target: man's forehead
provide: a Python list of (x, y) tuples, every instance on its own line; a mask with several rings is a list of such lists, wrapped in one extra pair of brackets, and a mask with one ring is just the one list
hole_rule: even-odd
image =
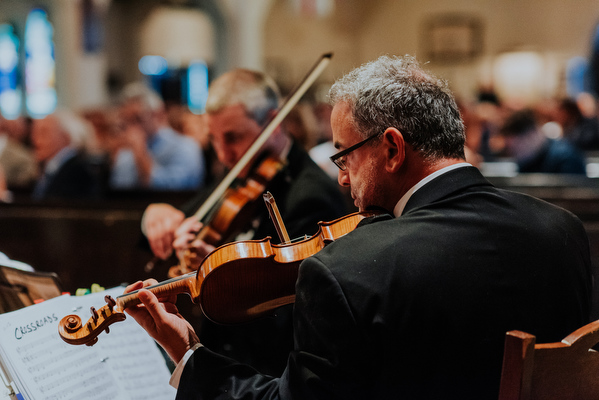
[(348, 103), (344, 102), (340, 102), (335, 105), (332, 110), (331, 115), (331, 122), (332, 126), (337, 125), (341, 125), (346, 126), (344, 125), (352, 124), (353, 118), (352, 108)]
[(344, 102), (341, 102), (336, 104), (333, 108), (331, 116), (331, 125), (333, 136), (333, 142), (336, 148), (347, 147), (357, 136), (359, 139), (359, 135), (355, 128), (353, 121), (352, 109), (351, 109), (350, 105)]
[(244, 124), (242, 119), (233, 117), (230, 118), (213, 116), (208, 116), (206, 120), (209, 131), (212, 134), (222, 135), (226, 133), (232, 134), (233, 133), (243, 133)]

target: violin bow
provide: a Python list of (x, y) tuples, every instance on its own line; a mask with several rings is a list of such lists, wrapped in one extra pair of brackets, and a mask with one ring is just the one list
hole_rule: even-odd
[(260, 149), (283, 120), (329, 64), (332, 57), (332, 53), (327, 53), (322, 55), (306, 76), (298, 86), (282, 105), (277, 113), (266, 126), (262, 132), (237, 163), (223, 179), (193, 216), (200, 222), (213, 207), (222, 197), (232, 183)]

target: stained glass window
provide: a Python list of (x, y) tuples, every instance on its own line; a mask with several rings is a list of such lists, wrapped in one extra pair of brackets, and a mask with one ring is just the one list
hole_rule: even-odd
[(40, 118), (51, 113), (55, 110), (57, 101), (55, 86), (55, 59), (53, 39), (53, 29), (44, 10), (37, 8), (31, 11), (27, 19), (25, 31), (25, 74), (26, 96), (26, 105), (29, 115), (35, 118)]
[(21, 111), (21, 91), (18, 79), (19, 55), (19, 40), (15, 34), (12, 26), (7, 24), (2, 24), (0, 27), (0, 112), (6, 119), (13, 119), (19, 116)]
[(208, 67), (203, 61), (194, 61), (189, 65), (187, 77), (187, 101), (189, 109), (196, 114), (202, 114), (205, 110), (205, 106), (208, 94)]

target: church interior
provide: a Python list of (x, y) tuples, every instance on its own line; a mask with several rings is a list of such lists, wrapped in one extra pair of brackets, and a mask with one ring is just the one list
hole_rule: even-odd
[[(463, 119), (471, 133), (466, 144), (476, 153), (473, 161), (493, 184), (527, 193), (568, 209), (582, 220), (590, 238), (594, 277), (599, 279), (599, 148), (584, 148), (585, 174), (521, 173), (491, 138), (482, 150), (481, 123), (491, 121), (498, 107), (535, 107), (544, 117), (546, 135), (563, 139), (566, 130), (552, 117), (558, 102), (566, 98), (588, 106), (581, 111), (596, 119), (596, 102), (599, 91), (599, 2), (592, 0), (399, 0), (1, 0), (0, 5), (0, 108), (4, 129), (22, 118), (30, 122), (62, 108), (89, 115), (115, 105), (124, 86), (139, 81), (156, 90), (171, 109), (201, 115), (209, 81), (236, 66), (265, 71), (277, 82), (283, 94), (289, 94), (321, 55), (331, 53), (331, 61), (298, 105), (298, 138), (307, 149), (327, 140), (326, 118), (319, 121), (315, 106), (327, 103), (327, 90), (336, 79), (348, 71), (383, 54), (414, 56), (431, 71), (447, 81), (464, 111)], [(29, 265), (36, 271), (56, 274), (63, 291), (72, 293), (96, 283), (106, 288), (152, 277), (162, 281), (176, 259), (155, 263), (140, 230), (142, 212), (151, 203), (183, 204), (195, 190), (109, 189), (100, 200), (35, 201), (31, 197), (31, 187), (9, 186), (0, 208), (0, 251), (9, 258)], [(594, 318), (599, 318), (599, 293), (594, 291)]]

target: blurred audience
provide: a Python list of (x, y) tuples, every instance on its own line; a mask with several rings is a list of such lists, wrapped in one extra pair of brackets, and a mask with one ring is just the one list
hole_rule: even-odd
[(513, 112), (507, 117), (500, 130), (504, 139), (505, 149), (508, 156), (513, 157), (517, 164), (520, 173), (548, 173), (586, 174), (586, 166), (583, 154), (569, 142), (565, 140), (548, 138), (541, 129), (534, 113), (530, 108)]
[(6, 133), (14, 140), (21, 143), (27, 147), (31, 147), (31, 130), (32, 118), (24, 116), (20, 116), (13, 119), (5, 119), (3, 123), (3, 128)]
[(116, 189), (127, 189), (144, 188), (164, 190), (198, 189), (205, 181), (205, 168), (202, 150), (194, 140), (176, 132), (168, 125), (164, 103), (158, 94), (140, 83), (134, 83), (124, 88), (122, 103), (119, 110), (120, 119), (122, 124), (119, 147), (115, 156), (110, 179), (110, 186)]
[(556, 112), (556, 122), (561, 125), (563, 132), (563, 137), (568, 141), (575, 145), (579, 149), (583, 151), (599, 150), (599, 121), (596, 115), (585, 116), (581, 110), (577, 101), (568, 97), (559, 101)]
[(110, 179), (112, 166), (121, 144), (118, 116), (118, 111), (114, 108), (97, 108), (95, 109), (89, 109), (81, 113), (82, 117), (90, 123), (94, 130), (93, 140), (90, 141), (87, 147), (87, 152), (90, 162), (101, 176), (103, 184), (106, 190), (110, 187)]
[(313, 147), (309, 150), (309, 154), (313, 161), (331, 177), (331, 179), (336, 180), (339, 172), (338, 168), (335, 164), (330, 161), (330, 156), (334, 155), (338, 150), (336, 149), (332, 140), (323, 142)]
[(110, 109), (91, 109), (82, 112), (82, 117), (86, 119), (94, 128), (94, 140), (90, 142), (89, 153), (98, 157), (110, 157), (116, 155), (120, 146), (117, 111)]
[[(210, 142), (205, 115), (194, 114), (184, 105), (170, 105), (167, 111), (161, 96), (143, 84), (133, 83), (123, 90), (121, 103), (112, 108), (88, 110), (80, 114), (88, 125), (74, 113), (61, 110), (39, 121), (24, 117), (11, 120), (0, 119), (0, 201), (10, 201), (12, 188), (34, 189), (33, 197), (37, 199), (52, 197), (99, 197), (108, 189), (196, 190), (215, 184), (224, 175), (224, 166), (217, 158)], [(547, 99), (532, 105), (526, 110), (510, 111), (491, 90), (481, 90), (474, 103), (462, 102), (460, 108), (466, 129), (466, 155), (468, 162), (476, 166), (505, 157), (513, 158), (522, 173), (533, 172), (586, 174), (585, 152), (599, 150), (599, 123), (596, 98), (587, 92), (574, 99)], [(283, 122), (283, 126), (309, 153), (311, 157), (333, 180), (337, 180), (338, 171), (328, 158), (336, 151), (332, 139), (330, 121), (331, 106), (326, 103), (318, 102), (312, 104), (303, 103), (295, 107)], [(93, 133), (84, 133), (91, 125)], [(554, 129), (548, 132), (548, 124)]]
[[(466, 139), (464, 148), (466, 161), (474, 166), (478, 167), (484, 160), (483, 155), (479, 153), (480, 149), (484, 151), (482, 145), (484, 131), (486, 128), (482, 117), (477, 114), (477, 107), (458, 100), (458, 105), (465, 128)], [(489, 150), (489, 138), (487, 135), (486, 139), (485, 148)], [(488, 150), (485, 154), (489, 154)]]
[(185, 105), (171, 105), (168, 109), (168, 123), (175, 131), (191, 138), (195, 140), (200, 147), (205, 150), (210, 146), (210, 140), (204, 114), (194, 114)]
[(32, 194), (34, 199), (39, 200), (72, 199), (83, 199), (100, 198), (102, 194), (102, 187), (100, 178), (94, 171), (89, 162), (85, 149), (93, 135), (92, 127), (82, 118), (69, 110), (60, 110), (42, 119), (34, 120), (32, 126), (31, 137), (35, 156), (43, 172), (36, 183)]
[(479, 136), (477, 144), (471, 143), (472, 131), (468, 128), (467, 135), (468, 145), (472, 151), (480, 155), (484, 161), (494, 161), (501, 153), (503, 146), (503, 141), (499, 132), (503, 117), (504, 110), (497, 96), (489, 89), (482, 91), (479, 95), (478, 100), (473, 109), (473, 117), (477, 119), (479, 126)]
[(281, 124), (284, 130), (290, 134), (303, 148), (307, 150), (313, 147), (317, 142), (316, 133), (317, 121), (311, 104), (304, 103), (300, 103), (293, 107), (290, 111)]
[(214, 149), (210, 140), (205, 114), (194, 114), (185, 105), (171, 105), (168, 109), (168, 117), (169, 125), (176, 131), (195, 140), (202, 151), (204, 160), (205, 170), (205, 176), (204, 185), (209, 186), (218, 181), (224, 176), (225, 172), (224, 165), (218, 161)]
[(15, 129), (20, 126), (20, 122), (8, 120), (0, 117), (0, 166), (3, 172), (3, 178), (8, 189), (25, 188), (30, 188), (38, 177), (38, 171), (37, 164), (32, 149), (28, 147), (16, 139), (12, 134), (21, 130)]
[(13, 194), (8, 188), (5, 177), (4, 171), (1, 165), (0, 166), (0, 203), (11, 203), (13, 200)]

